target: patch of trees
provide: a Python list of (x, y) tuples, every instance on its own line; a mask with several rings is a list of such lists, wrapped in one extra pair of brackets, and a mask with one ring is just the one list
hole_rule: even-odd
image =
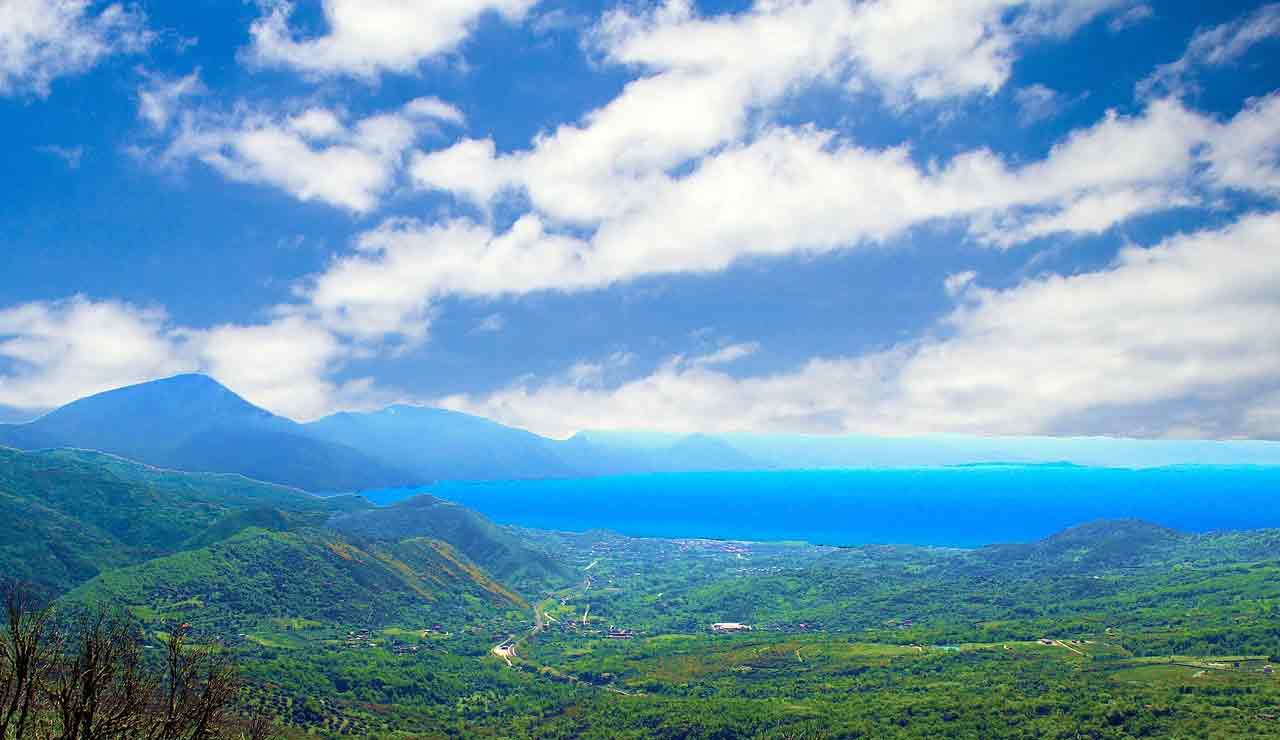
[(274, 726), (264, 717), (246, 721), (235, 712), (241, 686), (234, 663), (224, 651), (190, 644), (186, 628), (176, 627), (161, 639), (160, 650), (148, 650), (140, 627), (130, 616), (102, 608), (59, 625), (51, 608), (41, 605), (30, 590), (10, 583), (1, 588), (4, 624), (0, 626), (0, 740), (268, 740)]

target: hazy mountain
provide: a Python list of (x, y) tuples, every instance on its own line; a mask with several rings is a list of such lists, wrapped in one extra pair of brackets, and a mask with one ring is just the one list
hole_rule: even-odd
[(703, 434), (677, 435), (624, 432), (590, 431), (579, 433), (556, 446), (557, 453), (580, 475), (610, 475), (634, 473), (740, 471), (769, 469), (774, 466), (742, 451), (721, 437)]
[(251, 404), (205, 375), (183, 375), (110, 391), (73, 402), (31, 422), (19, 425), (0, 425), (0, 443), (21, 449), (69, 447), (104, 451), (157, 466), (187, 471), (239, 473), (254, 479), (326, 492), (399, 485), (417, 482), (411, 474), (398, 471), (351, 448), (309, 436), (302, 426)]
[(722, 434), (678, 434), (620, 431), (583, 431), (566, 440), (551, 439), (475, 416), (437, 408), (400, 405), (369, 413), (341, 413), (301, 425), (252, 405), (205, 375), (186, 375), (110, 391), (71, 403), (30, 423), (0, 425), (0, 444), (25, 449), (71, 447), (101, 450), (159, 466), (188, 471), (238, 472), (252, 478), (324, 492), (406, 487), (442, 480), (484, 480), (561, 478), (639, 473), (944, 466), (994, 462), (1033, 463), (1064, 461), (1082, 465), (1143, 467), (1182, 464), (1280, 464), (1280, 441), (1203, 441), (951, 435), (908, 437), (734, 433)]
[(341, 413), (304, 425), (307, 432), (317, 438), (352, 448), (395, 468), (408, 471), (421, 482), (440, 480), (545, 478), (572, 476), (578, 472), (557, 453), (557, 442), (525, 431), (508, 427), (479, 417), (437, 408), (396, 405), (373, 413)]

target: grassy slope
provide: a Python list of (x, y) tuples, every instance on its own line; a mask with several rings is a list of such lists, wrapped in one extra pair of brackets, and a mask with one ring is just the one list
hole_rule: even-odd
[(460, 620), (497, 609), (523, 608), (526, 604), (444, 543), (427, 540), (415, 540), (367, 550), (313, 528), (282, 532), (250, 527), (223, 541), (132, 566), (105, 572), (70, 593), (64, 600), (68, 605), (106, 603), (128, 606), (146, 620), (186, 620), (206, 631), (244, 630), (266, 619), (293, 618), (348, 624), (376, 625), (406, 619), (421, 622)]
[(561, 584), (574, 576), (571, 569), (511, 532), (497, 526), (477, 513), (456, 504), (427, 496), (418, 496), (389, 507), (356, 512), (336, 517), (330, 524), (337, 530), (354, 539), (373, 542), (394, 542), (415, 537), (427, 537), (449, 541), (467, 557), (501, 580), (532, 589), (551, 584)]
[(64, 591), (104, 570), (176, 552), (183, 544), (236, 513), (266, 507), (323, 517), (334, 508), (350, 509), (351, 499), (321, 499), (294, 489), (260, 483), (235, 475), (189, 474), (156, 469), (99, 453), (65, 450), (27, 453), (0, 447), (0, 535), (0, 563), (5, 571), (55, 592)]

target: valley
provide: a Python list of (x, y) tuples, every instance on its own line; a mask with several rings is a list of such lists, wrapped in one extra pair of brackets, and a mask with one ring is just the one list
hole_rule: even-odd
[(0, 740), (1280, 740), (1280, 0), (204, 0), (0, 0), (0, 128), (5, 132), (0, 251)]
[(997, 737), (1280, 736), (1280, 682), (1280, 530), (1184, 533), (1138, 520), (1096, 520), (1030, 543), (966, 548), (906, 545), (829, 546), (800, 543), (633, 537), (601, 530), (576, 533), (501, 526), (459, 505), (424, 495), (379, 508), (354, 495), (326, 498), (233, 476), (169, 472), (97, 453), (0, 451), (0, 497), (14, 529), (0, 547), (6, 576), (38, 584), (66, 615), (104, 603), (132, 614), (153, 641), (182, 624), (198, 642), (234, 653), (247, 681), (242, 711), (275, 715), (285, 734), (457, 737)]

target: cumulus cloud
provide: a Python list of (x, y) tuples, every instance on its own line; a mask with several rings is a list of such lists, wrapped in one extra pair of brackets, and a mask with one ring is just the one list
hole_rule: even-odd
[(686, 1), (670, 0), (643, 14), (620, 9), (607, 15), (591, 37), (604, 62), (636, 69), (641, 73), (610, 103), (540, 136), (525, 150), (498, 155), (491, 140), (463, 140), (451, 148), (416, 156), (411, 172), (421, 187), (446, 190), (483, 204), (504, 189), (522, 190), (539, 211), (558, 221), (591, 225), (626, 212), (658, 184), (669, 169), (694, 161), (726, 144), (745, 141), (754, 126), (792, 93), (816, 85), (875, 91), (892, 105), (994, 93), (1004, 85), (1019, 47), (1045, 35), (1065, 35), (1118, 3), (1114, 0), (1066, 3), (1049, 0), (984, 0), (972, 3), (940, 3), (917, 0), (884, 0), (855, 3), (844, 0), (794, 0), (758, 3), (745, 13), (703, 18)]
[(544, 382), (526, 380), (489, 395), (449, 397), (442, 404), (557, 436), (585, 428), (655, 428), (674, 432), (760, 430), (812, 432), (916, 433), (933, 432), (1178, 435), (1280, 437), (1275, 411), (1280, 375), (1280, 293), (1280, 215), (1256, 215), (1220, 230), (1179, 235), (1151, 248), (1128, 247), (1104, 270), (1067, 277), (1052, 275), (1030, 279), (1005, 290), (969, 289), (939, 328), (938, 338), (917, 340), (864, 356), (813, 359), (793, 371), (741, 378), (698, 358), (675, 357), (649, 374), (609, 387), (570, 375)]
[(21, 95), (47, 96), (53, 80), (86, 72), (108, 56), (140, 52), (151, 42), (153, 35), (146, 27), (145, 18), (141, 12), (115, 2), (95, 11), (91, 0), (6, 0), (0, 11), (0, 96)]
[(1280, 94), (1274, 93), (1266, 97), (1249, 101), (1244, 109), (1230, 121), (1216, 129), (1216, 134), (1208, 143), (1207, 159), (1209, 163), (1208, 177), (1219, 186), (1275, 197), (1280, 196)]
[(1280, 3), (1272, 3), (1258, 8), (1249, 14), (1235, 20), (1211, 28), (1198, 30), (1191, 39), (1183, 55), (1173, 62), (1160, 66), (1149, 76), (1139, 82), (1136, 89), (1139, 96), (1144, 98), (1173, 95), (1182, 96), (1195, 90), (1194, 75), (1204, 67), (1221, 67), (1234, 63), (1255, 46), (1260, 43), (1280, 36)]
[[(1269, 193), (1271, 166), (1250, 175), (1252, 162), (1271, 162), (1271, 106), (1258, 103), (1228, 123), (1247, 136), (1232, 142), (1229, 127), (1172, 99), (1152, 100), (1134, 116), (1110, 111), (1100, 122), (1067, 135), (1042, 160), (1014, 164), (983, 148), (924, 165), (914, 162), (909, 145), (874, 150), (812, 126), (778, 126), (769, 118), (796, 91), (816, 84), (877, 91), (890, 103), (990, 93), (1002, 88), (1019, 46), (1047, 36), (1065, 36), (1095, 18), (1136, 8), (1128, 2), (987, 2), (940, 5), (899, 0), (851, 4), (840, 0), (799, 0), (758, 4), (739, 14), (702, 18), (688, 3), (669, 1), (644, 14), (621, 9), (605, 17), (592, 38), (604, 59), (642, 72), (616, 98), (582, 118), (537, 136), (527, 149), (501, 153), (490, 139), (463, 139), (448, 148), (415, 154), (408, 171), (416, 184), (485, 207), (510, 190), (523, 195), (531, 210), (518, 221), (523, 233), (487, 233), (481, 224), (454, 224), (483, 245), (518, 236), (526, 246), (513, 255), (520, 269), (494, 277), (494, 250), (482, 246), (458, 252), (456, 239), (437, 249), (427, 244), (444, 230), (401, 222), (381, 232), (378, 250), (362, 250), (365, 267), (410, 251), (420, 255), (412, 281), (438, 292), (461, 282), (465, 293), (497, 294), (603, 286), (642, 275), (719, 270), (744, 257), (827, 251), (886, 241), (924, 224), (962, 220), (978, 242), (1005, 248), (1049, 236), (1096, 235), (1137, 216), (1202, 203), (1204, 189), (1231, 187)], [(1044, 117), (1069, 102), (1045, 86), (1019, 90), (1024, 122)], [(476, 257), (476, 277), (455, 276), (466, 253)]]
[(226, 325), (197, 329), (175, 325), (163, 310), (77, 296), (64, 300), (26, 303), (0, 311), (0, 405), (39, 412), (109, 389), (186, 372), (207, 372), (252, 402), (296, 418), (311, 419), (340, 408), (369, 408), (401, 399), (400, 394), (381, 389), (367, 379), (338, 383), (331, 378), (352, 355), (350, 348), (328, 330), (298, 317), (282, 317), (262, 324)]
[(310, 74), (329, 75), (338, 74), (371, 79), (384, 72), (411, 73), (423, 62), (452, 51), (465, 39), (476, 22), (486, 13), (493, 13), (509, 21), (519, 21), (535, 0), (356, 0), (327, 0), (322, 5), (327, 32), (315, 37), (301, 38), (289, 22), (295, 4), (284, 0), (265, 0), (265, 13), (251, 25), (252, 44), (247, 51), (248, 58), (258, 64), (290, 67)]
[(10, 367), (0, 374), (0, 404), (25, 409), (46, 409), (76, 398), (122, 385), (191, 370), (194, 366), (175, 349), (182, 343), (170, 330), (165, 312), (154, 308), (142, 308), (115, 301), (96, 302), (81, 296), (62, 301), (23, 304), (0, 311), (0, 355)]
[[(340, 111), (315, 106), (290, 114), (256, 112), (241, 107), (228, 114), (199, 109), (184, 111), (163, 154), (164, 161), (177, 162), (193, 159), (208, 165), (228, 179), (279, 188), (301, 201), (317, 201), (359, 213), (371, 212), (394, 183), (404, 163), (405, 154), (421, 134), (434, 130), (437, 122), (460, 123), (462, 112), (434, 98), (419, 98), (398, 109), (353, 120)], [(141, 115), (149, 121), (163, 122), (171, 116), (170, 109), (144, 94)]]
[[(1198, 204), (1202, 192), (1231, 187), (1268, 195), (1276, 183), (1276, 132), (1280, 127), (1280, 95), (1254, 102), (1225, 123), (1171, 100), (1155, 101), (1138, 115), (1126, 116), (1110, 111), (1093, 125), (1068, 134), (1042, 159), (1014, 165), (984, 149), (965, 152), (948, 161), (917, 165), (906, 148), (866, 149), (818, 129), (765, 127), (749, 142), (724, 147), (678, 175), (651, 171), (636, 193), (630, 180), (608, 191), (608, 178), (589, 196), (610, 202), (581, 209), (599, 218), (587, 237), (558, 229), (552, 214), (526, 213), (506, 233), (467, 219), (432, 224), (394, 220), (362, 236), (355, 253), (336, 262), (305, 294), (315, 306), (367, 339), (391, 333), (419, 337), (433, 301), (446, 293), (490, 298), (548, 290), (568, 291), (599, 288), (643, 276), (720, 270), (745, 257), (824, 252), (891, 240), (913, 228), (962, 220), (976, 241), (1006, 248), (1041, 237), (1099, 234), (1136, 216)], [(492, 171), (472, 163), (456, 168), (458, 188), (480, 191), (490, 187)], [(573, 198), (562, 191), (561, 206)], [(483, 146), (479, 160), (493, 151)]]

